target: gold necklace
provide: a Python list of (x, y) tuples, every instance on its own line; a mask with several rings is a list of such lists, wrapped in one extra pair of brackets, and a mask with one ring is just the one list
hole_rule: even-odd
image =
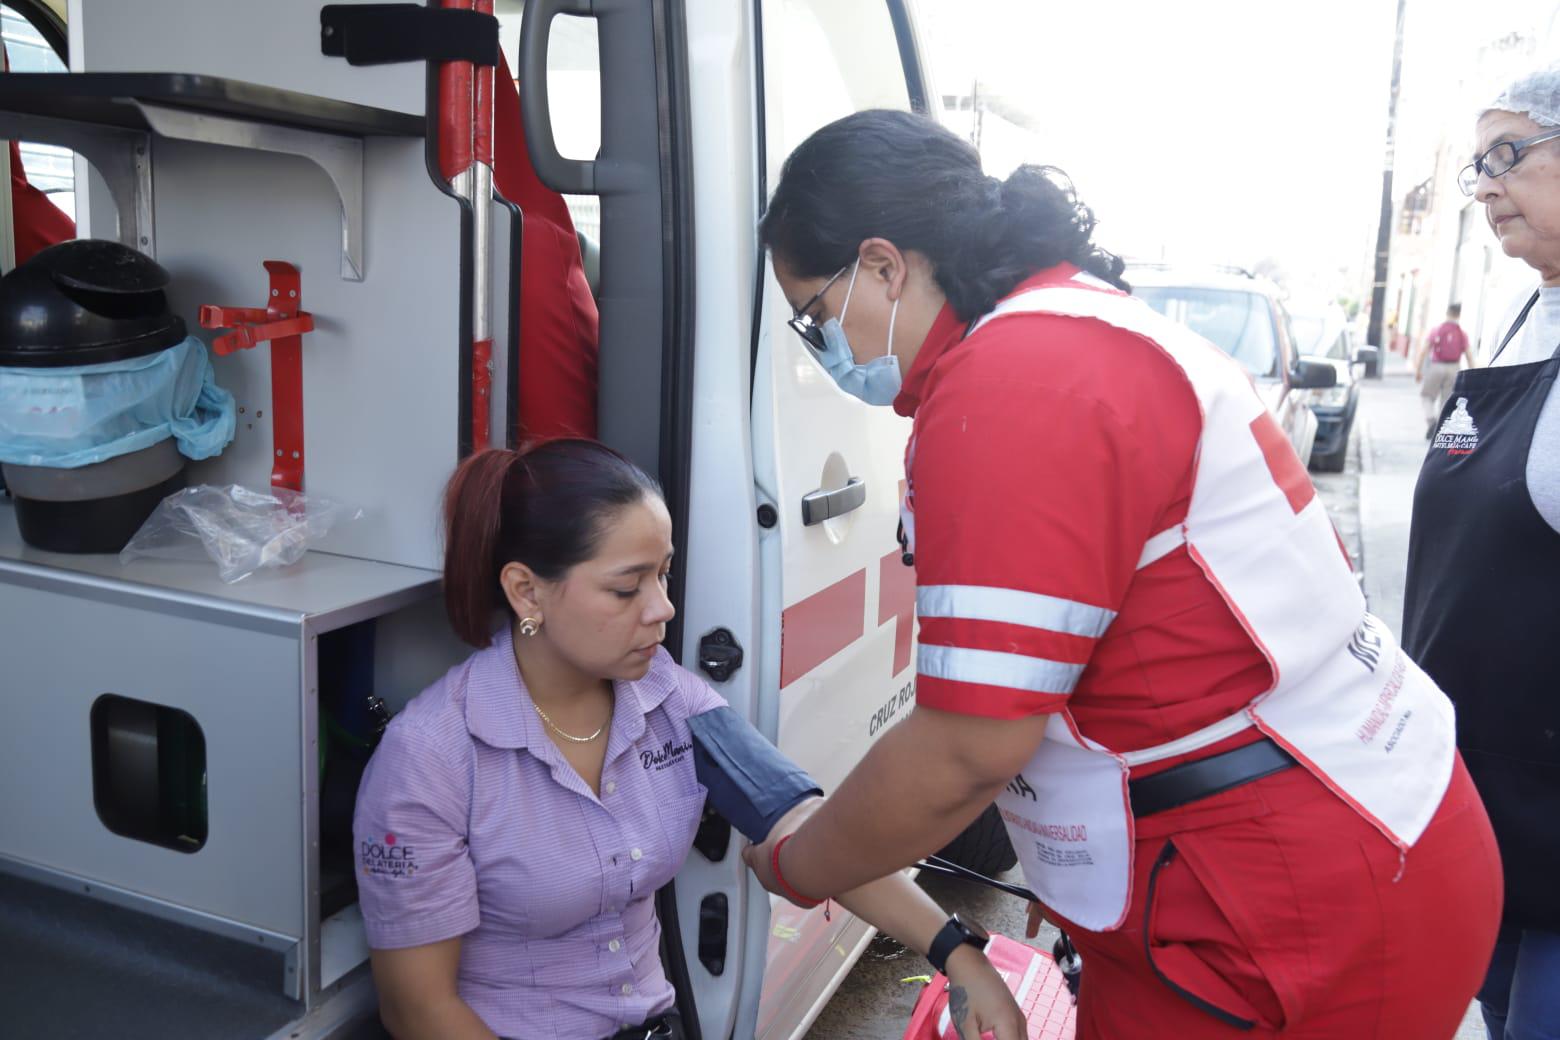
[(573, 735), (563, 730), (554, 723), (542, 709), (533, 700), (533, 707), (542, 720), (555, 732), (571, 742), (583, 744), (592, 742), (601, 736), (610, 723), (610, 719), (589, 736), (583, 737)]

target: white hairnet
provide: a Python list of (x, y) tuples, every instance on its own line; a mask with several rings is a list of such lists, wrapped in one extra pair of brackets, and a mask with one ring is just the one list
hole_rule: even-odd
[(1487, 109), (1524, 114), (1540, 125), (1546, 127), (1560, 126), (1560, 61), (1553, 61), (1526, 72), (1510, 83)]

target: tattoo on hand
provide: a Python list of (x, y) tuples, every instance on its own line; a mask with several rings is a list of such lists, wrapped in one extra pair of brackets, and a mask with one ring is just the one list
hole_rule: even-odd
[(951, 1020), (960, 1036), (964, 1035), (963, 1026), (969, 1014), (969, 999), (966, 989), (961, 986), (952, 986), (949, 992), (949, 1007)]

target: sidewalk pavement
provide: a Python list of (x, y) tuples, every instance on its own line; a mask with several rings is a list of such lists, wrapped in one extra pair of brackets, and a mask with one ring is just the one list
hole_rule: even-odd
[(1383, 361), (1383, 379), (1363, 381), (1357, 422), (1360, 438), (1360, 503), (1364, 588), (1371, 610), (1395, 632), (1401, 631), (1409, 529), (1415, 483), (1426, 451), (1425, 430), (1418, 389), (1406, 360), (1388, 352)]
[[(1359, 432), (1360, 481), (1359, 500), (1363, 585), (1370, 609), (1396, 633), (1401, 633), (1409, 532), (1414, 490), (1426, 449), (1425, 426), (1417, 385), (1406, 359), (1388, 352), (1383, 358), (1383, 378), (1363, 381), (1356, 426)], [(1455, 1040), (1487, 1040), (1475, 1003), (1456, 1034)]]

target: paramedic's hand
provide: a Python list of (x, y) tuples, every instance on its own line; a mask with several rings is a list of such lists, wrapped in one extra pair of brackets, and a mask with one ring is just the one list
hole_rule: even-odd
[(1027, 1024), (1023, 1013), (1005, 982), (982, 952), (970, 945), (961, 945), (948, 957), (949, 999), (950, 1018), (962, 1040), (979, 1040), (984, 1035), (994, 1036), (996, 1040), (1027, 1040)]
[(1026, 937), (1032, 939), (1038, 937), (1040, 929), (1045, 923), (1044, 909), (1040, 903), (1031, 901), (1028, 905), (1028, 918), (1026, 928)]

